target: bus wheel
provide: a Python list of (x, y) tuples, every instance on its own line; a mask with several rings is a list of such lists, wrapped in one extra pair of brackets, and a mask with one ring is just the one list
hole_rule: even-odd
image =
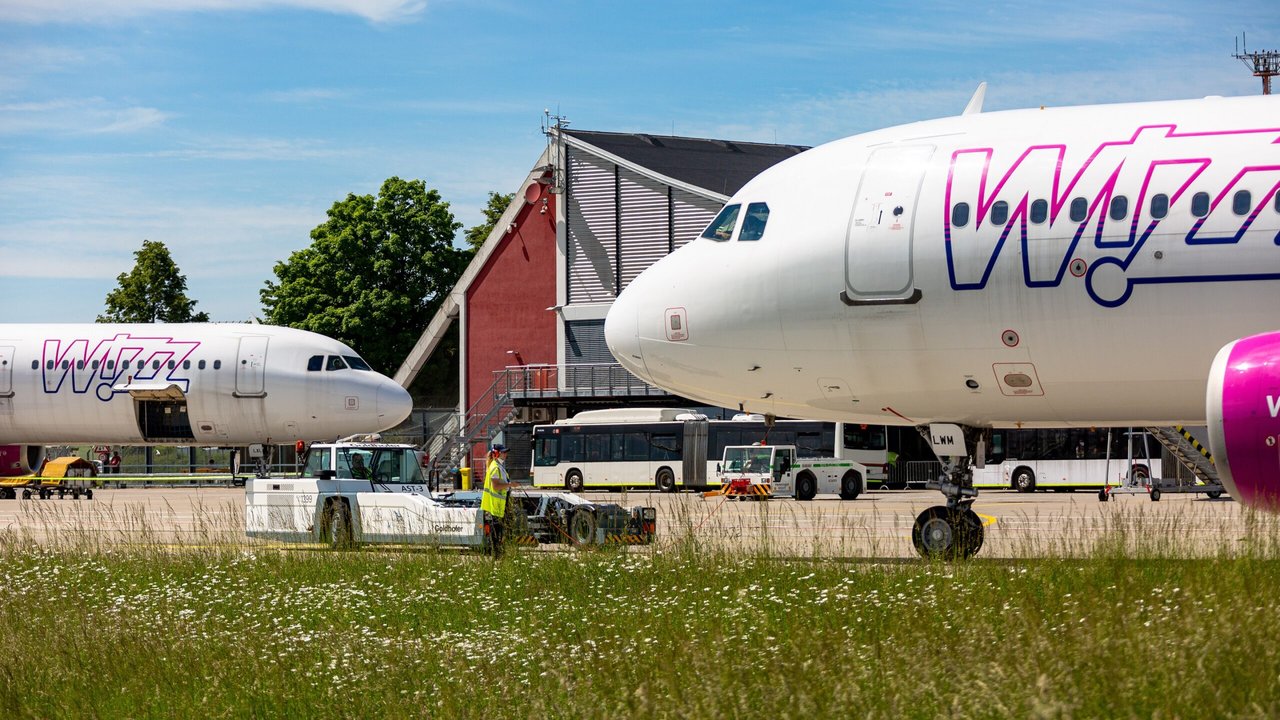
[(1014, 472), (1012, 479), (1013, 488), (1020, 492), (1034, 492), (1036, 484), (1034, 475), (1029, 468), (1021, 467)]
[(796, 479), (796, 487), (795, 492), (797, 500), (805, 501), (812, 500), (816, 494), (816, 479), (810, 472), (803, 472)]
[(565, 487), (567, 491), (575, 493), (582, 492), (584, 485), (582, 475), (580, 471), (574, 469), (567, 472), (565, 478)]
[(859, 474), (856, 470), (848, 470), (842, 478), (840, 496), (842, 500), (851, 500), (856, 499), (860, 492), (861, 484), (861, 478)]
[(1161, 496), (1161, 492), (1159, 488), (1152, 488), (1150, 491), (1150, 497), (1151, 501), (1156, 502), (1160, 500)]
[(1209, 498), (1214, 500), (1218, 499), (1223, 495), (1222, 491), (1209, 491), (1205, 493)]
[(667, 468), (660, 468), (656, 474), (655, 483), (658, 489), (662, 492), (675, 492), (676, 488), (674, 476), (673, 472)]

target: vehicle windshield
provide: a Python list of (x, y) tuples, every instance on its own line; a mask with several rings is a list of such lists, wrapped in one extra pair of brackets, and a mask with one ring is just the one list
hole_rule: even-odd
[(734, 204), (725, 207), (700, 236), (704, 238), (722, 242), (731, 238), (736, 225), (741, 204)]
[(772, 459), (772, 448), (758, 447), (731, 447), (725, 449), (724, 472), (769, 473)]

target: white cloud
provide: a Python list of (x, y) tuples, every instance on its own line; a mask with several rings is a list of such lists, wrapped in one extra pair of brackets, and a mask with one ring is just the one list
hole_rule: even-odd
[(47, 23), (103, 23), (165, 12), (226, 12), (292, 9), (358, 16), (374, 23), (395, 23), (413, 19), (426, 9), (427, 0), (116, 0), (112, 2), (97, 0), (6, 0), (0, 4), (0, 21), (40, 24)]
[(85, 98), (35, 102), (0, 104), (0, 135), (31, 134), (97, 134), (132, 133), (160, 126), (171, 116), (155, 108), (139, 106), (116, 106), (101, 98)]

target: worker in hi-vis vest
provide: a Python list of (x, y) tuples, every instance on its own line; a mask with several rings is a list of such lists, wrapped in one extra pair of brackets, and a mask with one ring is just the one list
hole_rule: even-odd
[(516, 484), (510, 481), (505, 465), (508, 451), (505, 445), (498, 443), (493, 445), (489, 453), (482, 497), (481, 508), (491, 519), (490, 549), (495, 557), (501, 556), (503, 547), (507, 498), (507, 491)]

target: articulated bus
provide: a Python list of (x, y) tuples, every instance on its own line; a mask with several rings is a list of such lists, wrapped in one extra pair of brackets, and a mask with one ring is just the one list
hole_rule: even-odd
[[(715, 468), (726, 446), (747, 445), (758, 442), (797, 446), (797, 457), (841, 457), (867, 465), (870, 482), (883, 482), (887, 467), (886, 430), (884, 426), (842, 425), (827, 422), (779, 420), (769, 429), (761, 416), (751, 415), (732, 420), (712, 420), (687, 410), (661, 409), (590, 410), (552, 424), (534, 427), (533, 485), (540, 487), (560, 487), (576, 492), (589, 487), (615, 487), (654, 488), (670, 493), (682, 487), (701, 488), (718, 484)], [(842, 447), (836, 452), (837, 427), (841, 428)]]
[(1007, 488), (1023, 492), (1033, 492), (1038, 489), (1063, 490), (1123, 485), (1131, 470), (1135, 478), (1161, 477), (1161, 445), (1153, 436), (1141, 429), (1119, 428), (1063, 428), (1049, 429), (993, 430), (990, 442), (986, 469), (975, 472), (975, 486)]

